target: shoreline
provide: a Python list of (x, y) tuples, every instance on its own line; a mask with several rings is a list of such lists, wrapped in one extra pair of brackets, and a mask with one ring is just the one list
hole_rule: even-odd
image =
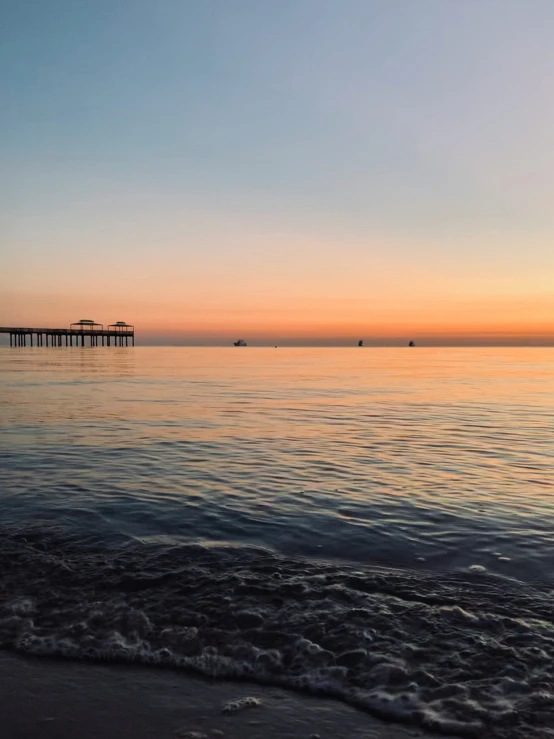
[[(430, 739), (439, 737), (417, 727), (385, 722), (338, 701), (296, 693), (284, 689), (244, 682), (210, 681), (187, 673), (137, 666), (110, 665), (28, 657), (0, 651), (0, 710), (3, 736), (13, 739), (120, 739), (127, 737), (134, 739), (231, 739), (341, 739)], [(256, 699), (243, 705), (239, 702), (246, 698)], [(231, 701), (230, 710), (223, 710)]]

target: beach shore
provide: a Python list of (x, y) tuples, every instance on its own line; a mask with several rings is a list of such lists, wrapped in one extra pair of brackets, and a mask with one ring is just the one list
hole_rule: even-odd
[[(369, 715), (335, 701), (302, 695), (275, 688), (247, 683), (213, 682), (172, 671), (137, 667), (111, 666), (45, 659), (31, 659), (0, 652), (0, 715), (2, 719), (2, 736), (8, 739), (175, 739), (307, 739), (318, 736), (322, 739), (406, 739), (435, 737), (416, 728), (381, 722)], [(245, 698), (257, 699), (258, 703), (226, 713), (224, 709), (229, 702), (237, 702)]]

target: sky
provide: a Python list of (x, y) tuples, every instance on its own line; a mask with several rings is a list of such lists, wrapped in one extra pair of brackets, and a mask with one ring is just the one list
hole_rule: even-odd
[(161, 344), (223, 344), (242, 337), (250, 343), (349, 344), (362, 338), (368, 343), (501, 344), (554, 344), (554, 2), (550, 0), (99, 0), (3, 0), (0, 27), (0, 325), (63, 327), (84, 317), (108, 324), (120, 319), (135, 324), (139, 342)]

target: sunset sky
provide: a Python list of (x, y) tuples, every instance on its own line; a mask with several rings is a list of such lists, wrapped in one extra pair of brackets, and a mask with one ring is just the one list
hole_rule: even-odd
[(554, 4), (553, 0), (136, 0), (6, 0), (0, 25), (0, 62), (3, 90), (0, 123), (0, 325), (63, 327), (81, 318), (134, 323), (142, 343), (222, 344), (242, 337), (253, 343), (349, 344), (362, 337), (369, 343), (554, 343)]

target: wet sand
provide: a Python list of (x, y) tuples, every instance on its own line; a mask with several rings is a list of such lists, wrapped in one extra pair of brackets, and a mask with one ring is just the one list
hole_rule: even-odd
[[(405, 739), (435, 737), (416, 728), (381, 722), (369, 715), (335, 701), (300, 695), (280, 689), (246, 683), (214, 682), (172, 671), (137, 667), (111, 666), (45, 659), (29, 659), (7, 653), (0, 653), (0, 703), (1, 735), (7, 739), (183, 739), (306, 739), (318, 737), (322, 739)], [(256, 698), (261, 703), (225, 714), (223, 707), (246, 697)]]

